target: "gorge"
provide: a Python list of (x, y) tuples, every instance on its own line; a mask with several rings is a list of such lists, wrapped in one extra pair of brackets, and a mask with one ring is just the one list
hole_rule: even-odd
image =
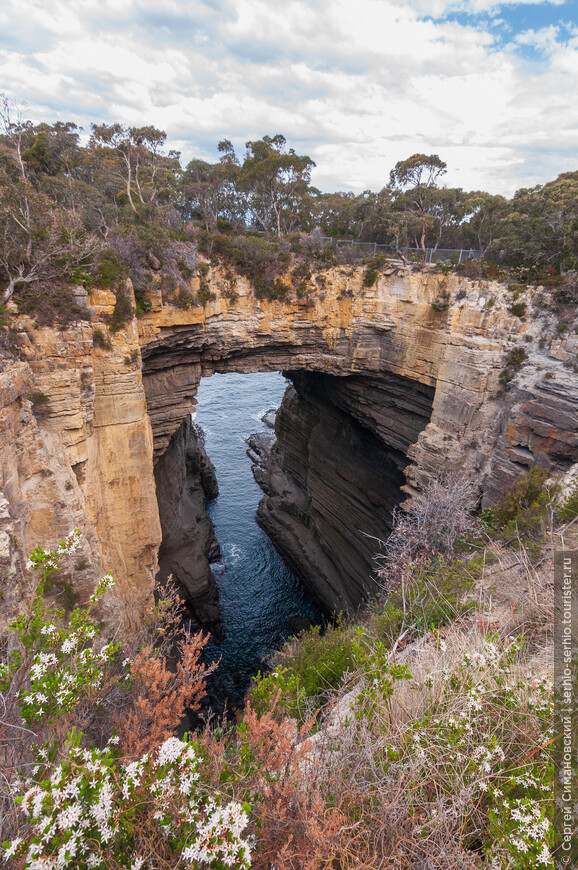
[[(369, 593), (373, 539), (386, 537), (393, 505), (419, 496), (427, 481), (441, 473), (457, 474), (472, 481), (480, 505), (496, 498), (527, 468), (537, 464), (551, 471), (565, 469), (578, 457), (578, 383), (572, 367), (578, 348), (576, 332), (557, 332), (555, 314), (544, 304), (545, 288), (527, 288), (528, 316), (523, 319), (508, 311), (508, 290), (500, 283), (390, 262), (371, 287), (365, 286), (363, 268), (337, 267), (313, 274), (304, 298), (258, 299), (248, 280), (211, 265), (208, 278), (211, 293), (204, 306), (179, 308), (157, 283), (150, 311), (111, 335), (104, 324), (115, 306), (115, 294), (108, 289), (76, 290), (76, 301), (86, 314), (63, 330), (41, 326), (26, 314), (17, 315), (21, 357), (0, 373), (2, 492), (0, 520), (0, 558), (5, 580), (4, 606), (16, 606), (26, 590), (25, 559), (32, 546), (50, 544), (76, 526), (85, 531), (85, 549), (69, 582), (82, 600), (101, 571), (112, 570), (122, 594), (149, 594), (160, 562), (161, 574), (175, 573), (202, 625), (218, 626), (218, 605), (209, 560), (215, 543), (204, 500), (216, 489), (211, 465), (189, 420), (200, 378), (216, 372), (288, 371), (293, 384), (277, 417), (277, 442), (267, 465), (256, 470), (265, 490), (258, 519), (327, 612), (353, 611)], [(191, 277), (188, 288), (198, 291), (199, 277)]]

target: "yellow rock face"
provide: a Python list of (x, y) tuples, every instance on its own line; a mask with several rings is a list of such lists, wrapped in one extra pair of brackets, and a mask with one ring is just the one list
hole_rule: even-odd
[[(160, 529), (153, 473), (153, 453), (160, 454), (193, 406), (199, 378), (212, 372), (305, 369), (338, 375), (389, 372), (435, 388), (431, 420), (409, 450), (408, 494), (417, 493), (428, 478), (444, 469), (473, 477), (486, 495), (496, 494), (524, 465), (576, 459), (578, 396), (575, 372), (563, 366), (562, 356), (576, 354), (576, 337), (556, 338), (552, 316), (531, 307), (525, 321), (508, 313), (506, 289), (498, 284), (391, 266), (370, 289), (363, 286), (364, 270), (343, 266), (312, 276), (306, 300), (258, 301), (246, 279), (212, 268), (208, 277), (212, 294), (206, 306), (182, 310), (162, 298), (157, 287), (153, 311), (110, 336), (110, 348), (95, 346), (94, 329), (109, 334), (101, 318), (111, 314), (116, 297), (108, 290), (96, 290), (84, 301), (87, 318), (64, 330), (37, 327), (29, 317), (19, 317), (22, 357), (0, 373), (0, 458), (6, 510), (0, 501), (0, 568), (6, 577), (22, 578), (22, 561), (34, 545), (51, 545), (77, 525), (86, 533), (85, 567), (74, 575), (75, 588), (88, 589), (99, 572), (110, 569), (126, 586), (151, 589), (157, 565)], [(504, 396), (495, 399), (508, 351), (518, 346), (527, 350), (527, 361)], [(388, 437), (377, 408), (372, 425), (378, 437)], [(33, 397), (40, 392), (49, 398), (43, 406)]]
[[(151, 591), (156, 571), (160, 531), (152, 465), (152, 437), (142, 382), (138, 336), (134, 321), (111, 339), (111, 350), (93, 346), (93, 324), (87, 319), (62, 332), (51, 328), (37, 328), (30, 319), (20, 318), (25, 360), (7, 368), (0, 376), (0, 444), (4, 494), (8, 502), (9, 524), (13, 551), (10, 563), (3, 566), (4, 579), (21, 576), (28, 553), (36, 546), (52, 547), (76, 526), (84, 530), (85, 544), (70, 580), (81, 597), (90, 593), (95, 579), (105, 571), (112, 571), (119, 584)], [(94, 318), (114, 305), (114, 295), (101, 291), (93, 295)], [(39, 404), (37, 395), (44, 394), (48, 400)]]

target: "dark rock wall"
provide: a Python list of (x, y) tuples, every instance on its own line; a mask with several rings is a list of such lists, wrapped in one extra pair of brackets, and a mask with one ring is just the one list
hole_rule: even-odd
[(170, 575), (176, 580), (194, 617), (199, 624), (219, 636), (222, 632), (222, 627), (217, 586), (209, 565), (218, 555), (218, 547), (213, 527), (205, 508), (205, 501), (217, 496), (218, 488), (214, 469), (206, 453), (198, 431), (188, 416), (172, 437), (166, 451), (155, 466), (155, 477), (162, 532), (162, 541), (159, 551), (159, 579), (164, 580)]
[(374, 556), (391, 529), (392, 511), (404, 496), (400, 488), (405, 482), (406, 451), (429, 421), (433, 390), (400, 377), (337, 377), (318, 373), (290, 372), (294, 387), (287, 391), (276, 420), (277, 442), (266, 461), (257, 470), (256, 476), (266, 494), (259, 507), (257, 519), (284, 557), (305, 582), (322, 608), (329, 614), (354, 611), (374, 590)]

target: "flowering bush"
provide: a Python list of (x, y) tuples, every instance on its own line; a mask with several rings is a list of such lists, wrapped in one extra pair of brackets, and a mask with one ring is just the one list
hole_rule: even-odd
[(82, 702), (88, 701), (96, 706), (101, 699), (106, 674), (121, 643), (102, 643), (99, 638), (100, 631), (90, 618), (94, 607), (115, 581), (110, 575), (104, 576), (95, 590), (86, 609), (77, 608), (66, 618), (64, 610), (48, 607), (43, 596), (46, 585), (51, 575), (61, 570), (61, 561), (80, 548), (80, 531), (74, 530), (53, 552), (38, 548), (33, 551), (27, 566), (39, 574), (39, 581), (29, 609), (17, 617), (9, 626), (18, 639), (19, 645), (0, 665), (0, 691), (5, 693), (4, 701), (9, 712), (16, 706), (22, 719), (27, 725), (35, 727), (37, 736), (60, 717), (71, 712)]
[[(6, 773), (0, 783), (0, 825), (5, 831), (4, 854), (20, 870), (180, 868), (224, 867), (289, 870), (404, 868), (450, 870), (547, 870), (554, 867), (557, 843), (553, 828), (552, 685), (544, 674), (551, 605), (545, 598), (543, 626), (534, 620), (527, 645), (511, 636), (510, 591), (505, 624), (489, 603), (488, 614), (463, 617), (463, 599), (481, 574), (480, 604), (489, 553), (457, 559), (454, 551), (471, 526), (446, 522), (442, 539), (387, 562), (392, 578), (388, 599), (368, 611), (364, 626), (337, 625), (321, 637), (316, 631), (290, 643), (278, 660), (278, 671), (256, 681), (250, 702), (240, 719), (180, 740), (174, 734), (186, 706), (200, 704), (206, 670), (199, 660), (203, 637), (181, 638), (180, 617), (168, 597), (144, 617), (145, 633), (125, 631), (122, 648), (101, 638), (93, 611), (113, 580), (105, 577), (86, 606), (68, 614), (45, 605), (42, 593), (49, 575), (79, 546), (76, 532), (52, 552), (35, 550), (29, 563), (41, 580), (30, 607), (11, 624), (19, 645), (0, 659), (0, 752)], [(509, 584), (513, 578), (506, 572), (492, 575), (491, 595), (497, 594), (496, 577)], [(181, 656), (174, 666), (167, 662), (176, 641)], [(542, 580), (533, 572), (534, 596)], [(483, 538), (476, 538), (475, 550), (484, 549)], [(483, 636), (489, 625), (501, 632)]]
[(497, 637), (487, 637), (479, 648), (464, 654), (457, 663), (449, 661), (445, 667), (446, 645), (440, 640), (441, 666), (416, 686), (425, 712), (400, 728), (392, 727), (391, 710), (376, 713), (375, 703), (369, 707), (376, 718), (370, 727), (375, 730), (387, 715), (390, 723), (386, 771), (391, 780), (405, 783), (407, 814), (413, 819), (411, 835), (420, 849), (419, 843), (440, 849), (456, 837), (455, 866), (460, 866), (468, 851), (481, 850), (494, 870), (526, 870), (530, 867), (553, 867), (554, 832), (551, 822), (554, 774), (549, 744), (553, 712), (553, 685), (548, 679), (534, 679), (529, 683), (519, 665), (521, 642), (502, 643)]
[(5, 845), (5, 857), (22, 858), (24, 867), (34, 870), (108, 868), (112, 866), (129, 868), (182, 866), (233, 867), (250, 867), (250, 843), (240, 836), (249, 821), (246, 812), (237, 802), (221, 803), (217, 794), (204, 793), (200, 785), (202, 760), (193, 742), (172, 737), (166, 740), (153, 755), (147, 753), (137, 760), (123, 763), (112, 737), (105, 749), (81, 749), (78, 733), (72, 731), (63, 758), (53, 766), (49, 776), (39, 768), (19, 807), (29, 819), (32, 835)]
[[(133, 657), (122, 654), (121, 643), (104, 642), (92, 617), (95, 606), (115, 582), (109, 574), (99, 582), (86, 608), (77, 608), (70, 614), (46, 604), (43, 593), (52, 574), (61, 570), (63, 560), (80, 548), (80, 532), (76, 530), (53, 551), (35, 548), (27, 565), (40, 576), (30, 607), (9, 625), (19, 644), (0, 663), (0, 697), (5, 708), (0, 725), (0, 749), (9, 795), (25, 793), (15, 800), (19, 814), (3, 794), (4, 823), (15, 836), (3, 843), (4, 857), (34, 870), (57, 868), (125, 867), (162, 866), (249, 867), (250, 843), (240, 837), (248, 818), (238, 801), (222, 802), (217, 794), (202, 786), (203, 757), (195, 743), (172, 736), (187, 706), (197, 707), (205, 687), (203, 676), (210, 670), (197, 660), (205, 640), (199, 635), (176, 640), (182, 656), (173, 673), (148, 642)], [(98, 738), (102, 746), (90, 746), (77, 724), (84, 723)]]

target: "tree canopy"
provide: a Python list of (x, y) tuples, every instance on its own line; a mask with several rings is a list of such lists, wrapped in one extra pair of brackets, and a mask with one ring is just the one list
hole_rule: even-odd
[(321, 193), (310, 183), (314, 160), (295, 151), (280, 132), (247, 142), (241, 158), (228, 138), (217, 143), (218, 159), (213, 163), (197, 157), (183, 169), (178, 152), (167, 150), (167, 133), (152, 126), (132, 127), (121, 124), (94, 124), (88, 144), (81, 144), (78, 128), (73, 122), (32, 125), (6, 98), (0, 98), (0, 300), (5, 302), (20, 288), (44, 282), (70, 282), (75, 276), (98, 272), (102, 258), (132, 273), (137, 287), (150, 281), (150, 263), (187, 261), (182, 248), (198, 232), (255, 233), (281, 238), (295, 232), (312, 232), (334, 238), (389, 244), (396, 248), (474, 248), (486, 256), (505, 257), (511, 262), (561, 272), (578, 267), (578, 171), (566, 172), (547, 184), (517, 191), (511, 199), (481, 191), (470, 192), (441, 185), (448, 166), (438, 155), (415, 154), (394, 164), (387, 183), (377, 191)]

